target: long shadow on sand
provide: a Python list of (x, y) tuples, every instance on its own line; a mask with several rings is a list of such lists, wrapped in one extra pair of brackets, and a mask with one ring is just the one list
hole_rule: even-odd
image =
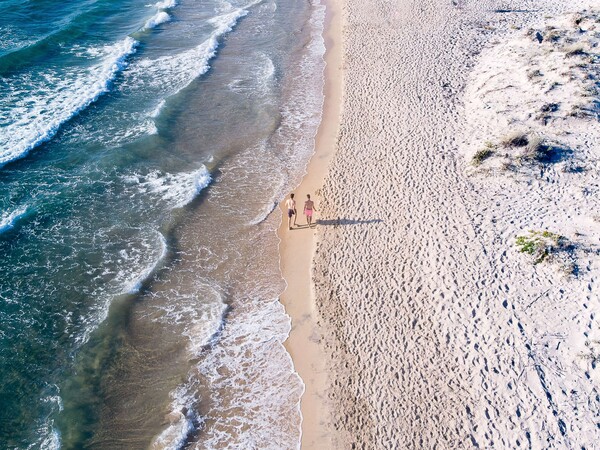
[(369, 219), (365, 220), (361, 219), (347, 219), (341, 218), (343, 219), (318, 219), (316, 222), (317, 225), (332, 226), (339, 226), (352, 225), (367, 224), (380, 223), (384, 221), (381, 219)]
[(497, 9), (493, 10), (493, 12), (498, 13), (523, 13), (536, 12), (540, 10), (516, 9), (509, 9), (499, 8), (501, 9)]

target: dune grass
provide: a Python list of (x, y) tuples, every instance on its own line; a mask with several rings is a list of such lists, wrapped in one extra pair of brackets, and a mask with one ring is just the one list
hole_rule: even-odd
[(495, 147), (491, 141), (487, 141), (484, 148), (477, 151), (473, 157), (472, 161), (473, 165), (479, 166), (484, 160), (486, 160), (494, 154), (494, 149)]
[(518, 130), (515, 130), (503, 136), (500, 140), (500, 145), (506, 148), (511, 147), (522, 147), (527, 145), (529, 141), (528, 137), (526, 132)]

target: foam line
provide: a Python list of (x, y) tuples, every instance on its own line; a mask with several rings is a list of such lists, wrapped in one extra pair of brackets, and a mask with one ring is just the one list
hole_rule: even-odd
[(161, 24), (168, 22), (171, 18), (169, 14), (163, 11), (159, 11), (158, 13), (146, 22), (143, 28), (144, 31), (152, 29)]
[(142, 271), (136, 279), (135, 279), (125, 288), (124, 293), (133, 294), (137, 293), (141, 288), (144, 282), (150, 278), (150, 277), (155, 271), (163, 260), (167, 254), (168, 248), (166, 240), (162, 234), (158, 232), (161, 249), (160, 254), (156, 260)]
[(164, 0), (156, 3), (155, 6), (157, 9), (162, 10), (169, 9), (174, 7), (178, 4), (176, 0)]
[[(58, 131), (63, 124), (78, 114), (110, 89), (110, 85), (120, 71), (126, 67), (128, 57), (135, 52), (138, 42), (130, 37), (123, 40), (105, 49), (108, 55), (99, 65), (88, 70), (86, 75), (70, 81), (61, 80), (63, 84), (58, 86), (54, 86), (56, 95), (46, 98), (30, 98), (28, 102), (33, 105), (15, 121), (3, 129), (0, 139), (0, 167), (10, 162), (24, 157), (34, 148), (51, 139)], [(60, 92), (56, 92), (57, 87), (65, 87)]]
[[(147, 59), (140, 61), (136, 68), (132, 68), (132, 72), (138, 72), (145, 75), (154, 74), (157, 78), (164, 77), (166, 72), (170, 74), (170, 81), (173, 87), (168, 96), (175, 95), (192, 83), (194, 79), (205, 74), (210, 68), (209, 61), (215, 57), (219, 46), (219, 39), (226, 34), (231, 32), (241, 18), (249, 14), (248, 8), (262, 2), (258, 0), (251, 3), (242, 8), (237, 8), (227, 13), (212, 18), (207, 22), (215, 27), (207, 39), (197, 46), (191, 49), (175, 55), (164, 56), (153, 60)], [(151, 114), (152, 118), (156, 112), (152, 110)]]
[(23, 206), (11, 211), (0, 214), (0, 234), (14, 227), (15, 223), (26, 214), (28, 210), (27, 206)]

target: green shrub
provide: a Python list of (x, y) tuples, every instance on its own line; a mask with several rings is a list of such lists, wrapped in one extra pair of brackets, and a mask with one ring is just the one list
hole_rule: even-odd
[(544, 261), (553, 253), (564, 247), (565, 238), (562, 236), (546, 230), (544, 231), (535, 231), (531, 230), (528, 235), (522, 236), (517, 236), (516, 241), (516, 246), (520, 252), (533, 256), (533, 263), (538, 264)]

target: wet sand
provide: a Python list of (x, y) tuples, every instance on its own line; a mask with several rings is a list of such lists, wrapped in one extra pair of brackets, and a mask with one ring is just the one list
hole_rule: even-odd
[[(303, 449), (325, 449), (331, 447), (330, 420), (326, 392), (327, 380), (326, 361), (321, 337), (317, 323), (318, 319), (311, 279), (312, 264), (319, 225), (315, 224), (320, 216), (319, 191), (336, 147), (336, 140), (338, 133), (342, 91), (341, 33), (342, 21), (341, 0), (328, 0), (324, 36), (326, 46), (324, 100), (322, 121), (315, 141), (315, 152), (309, 163), (306, 174), (295, 190), (298, 211), (297, 226), (290, 231), (287, 226), (287, 216), (284, 215), (278, 233), (281, 240), (280, 247), (281, 269), (288, 286), (280, 299), (292, 321), (292, 328), (285, 346), (291, 355), (295, 368), (305, 384), (305, 391), (301, 400), (302, 426), (302, 439), (301, 444)], [(308, 229), (302, 210), (308, 193), (315, 202), (316, 214), (313, 218), (313, 229)], [(279, 206), (285, 214), (285, 201)]]

